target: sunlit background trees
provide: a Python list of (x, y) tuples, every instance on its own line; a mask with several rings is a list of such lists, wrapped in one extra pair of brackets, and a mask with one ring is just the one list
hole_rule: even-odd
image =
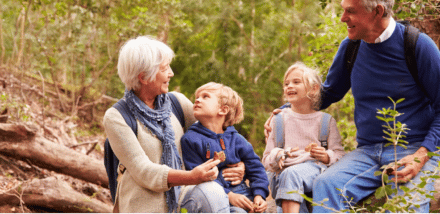
[[(180, 91), (193, 101), (193, 94), (196, 88), (210, 81), (222, 83), (235, 89), (244, 98), (245, 120), (236, 127), (253, 145), (260, 156), (264, 149), (263, 125), (273, 109), (283, 104), (282, 93), (282, 78), (286, 69), (296, 61), (304, 61), (307, 65), (317, 68), (325, 76), (341, 40), (346, 37), (345, 25), (340, 22), (341, 9), (338, 1), (324, 0), (223, 0), (30, 0), (0, 0), (0, 65), (20, 76), (31, 76), (57, 86), (55, 92), (60, 109), (55, 110), (42, 99), (47, 111), (79, 124), (91, 134), (102, 133), (101, 120), (103, 113), (112, 103), (93, 102), (102, 99), (103, 95), (118, 99), (123, 96), (124, 88), (117, 75), (118, 48), (128, 39), (141, 35), (151, 35), (168, 44), (177, 54), (171, 66), (175, 74), (169, 89)], [(395, 18), (421, 21), (425, 19), (438, 20), (439, 0), (396, 0)], [(355, 128), (353, 122), (353, 98), (349, 93), (343, 101), (327, 110), (336, 118), (347, 150), (355, 146)], [(75, 114), (81, 104), (93, 103), (92, 115)]]

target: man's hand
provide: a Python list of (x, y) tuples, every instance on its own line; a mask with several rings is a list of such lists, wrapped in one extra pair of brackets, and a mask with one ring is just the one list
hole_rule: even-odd
[[(411, 155), (409, 155), (403, 158), (397, 162), (397, 166), (395, 166), (395, 169), (389, 174), (391, 174), (395, 175), (396, 176), (390, 180), (396, 181), (400, 183), (405, 183), (409, 181), (415, 177), (420, 171), (424, 165), (429, 159), (428, 155), (428, 151), (425, 147), (421, 147), (421, 148)], [(404, 166), (404, 168), (398, 171), (396, 170), (400, 166)]]
[(271, 119), (272, 121), (273, 116), (281, 112), (283, 110), (279, 109), (275, 109), (272, 113), (271, 115), (265, 123), (264, 126), (265, 130), (264, 131), (265, 137), (265, 141), (266, 143), (269, 136), (269, 134), (272, 130), (271, 126), (270, 125)]
[(321, 161), (322, 163), (327, 164), (331, 161), (330, 160), (329, 156), (324, 147), (319, 146), (315, 146), (314, 148), (313, 146), (310, 152), (310, 156), (316, 159), (317, 160)]
[(258, 195), (254, 197), (254, 206), (255, 206), (253, 211), (256, 213), (263, 213), (267, 208), (267, 202), (259, 195)]
[(226, 165), (229, 167), (225, 169), (224, 169), (222, 173), (223, 176), (225, 181), (231, 181), (232, 186), (233, 185), (237, 185), (241, 183), (244, 177), (245, 173), (245, 166), (243, 162), (240, 162), (236, 164), (232, 164)]
[(253, 205), (252, 201), (247, 198), (246, 196), (239, 194), (233, 193), (232, 191), (228, 193), (228, 196), (230, 204), (234, 206), (239, 207), (246, 210), (247, 211), (253, 211)]

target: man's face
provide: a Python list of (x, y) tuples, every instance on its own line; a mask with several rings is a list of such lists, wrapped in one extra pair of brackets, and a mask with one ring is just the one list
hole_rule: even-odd
[(341, 5), (344, 10), (343, 14), (341, 18), (341, 21), (347, 24), (348, 37), (353, 40), (357, 40), (361, 39), (368, 42), (373, 42), (377, 38), (373, 38), (373, 32), (375, 25), (376, 12), (377, 11), (373, 10), (369, 13), (361, 3), (361, 0), (342, 0)]

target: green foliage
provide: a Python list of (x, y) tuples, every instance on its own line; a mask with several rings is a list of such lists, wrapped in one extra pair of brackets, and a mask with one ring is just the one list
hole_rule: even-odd
[(9, 115), (11, 120), (24, 122), (29, 121), (30, 117), (29, 113), (30, 107), (27, 105), (16, 100), (12, 100), (9, 96), (9, 95), (4, 92), (3, 91), (0, 95), (0, 112), (3, 112), (6, 108), (9, 113), (7, 114)]
[(402, 0), (396, 0), (395, 3), (393, 10), (395, 11), (395, 17), (398, 19), (404, 19), (413, 18), (422, 19), (426, 16), (430, 18), (438, 18), (440, 13), (440, 8), (439, 6), (440, 0), (416, 0), (412, 1)]
[[(152, 35), (168, 44), (175, 51), (176, 56), (171, 65), (175, 75), (170, 84), (170, 89), (180, 91), (192, 100), (196, 88), (210, 81), (222, 83), (231, 87), (244, 98), (245, 120), (236, 127), (253, 145), (260, 156), (265, 147), (263, 125), (272, 110), (282, 105), (282, 77), (287, 68), (296, 61), (304, 61), (307, 65), (317, 68), (325, 78), (340, 43), (346, 35), (346, 26), (339, 21), (341, 12), (340, 1), (324, 0), (298, 0), (294, 1), (278, 0), (223, 1), (177, 0), (135, 0), (127, 1), (119, 0), (109, 1), (87, 0), (75, 1), (21, 0), (19, 1), (3, 1), (0, 7), (2, 46), (0, 63), (31, 74), (38, 74), (39, 70), (45, 79), (52, 83), (59, 84), (71, 90), (69, 103), (74, 104), (79, 98), (94, 100), (103, 93), (119, 99), (123, 94), (124, 87), (117, 74), (118, 49), (129, 39), (141, 35)], [(355, 136), (356, 132), (352, 114), (354, 107), (352, 94), (348, 93), (346, 97), (326, 110), (335, 117), (342, 136), (344, 148), (349, 151), (355, 148), (356, 144)], [(435, 5), (439, 0), (418, 0), (413, 4), (409, 1), (396, 0), (396, 13), (399, 18), (412, 17), (420, 17), (423, 11), (436, 11)]]

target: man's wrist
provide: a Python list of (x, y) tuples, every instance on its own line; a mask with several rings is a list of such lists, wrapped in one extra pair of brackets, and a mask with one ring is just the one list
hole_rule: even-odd
[(422, 146), (423, 147), (421, 147), (416, 151), (416, 155), (421, 159), (419, 160), (423, 163), (426, 163), (429, 159), (428, 153), (429, 151), (427, 148)]

